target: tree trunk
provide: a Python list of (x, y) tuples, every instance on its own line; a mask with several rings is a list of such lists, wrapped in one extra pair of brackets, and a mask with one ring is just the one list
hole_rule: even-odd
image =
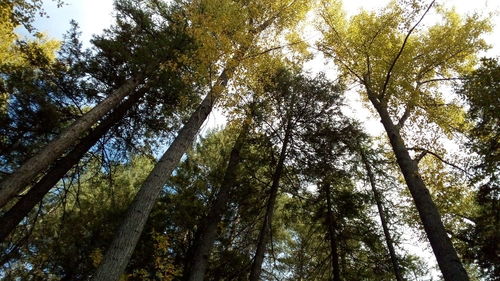
[(262, 270), (262, 265), (271, 228), (275, 204), (278, 192), (279, 184), (283, 169), (287, 149), (291, 136), (291, 131), (292, 127), (291, 118), (289, 118), (278, 162), (272, 178), (272, 183), (268, 200), (266, 207), (266, 211), (261, 229), (259, 235), (256, 251), (250, 272), (249, 281), (258, 281)]
[(331, 254), (331, 261), (333, 277), (332, 280), (335, 281), (341, 281), (340, 273), (338, 250), (336, 232), (337, 224), (336, 226), (336, 221), (333, 214), (332, 207), (331, 198), (330, 183), (325, 183), (324, 186), (325, 193), (327, 206), (327, 214), (326, 221), (328, 229), (328, 233), (330, 242)]
[(117, 89), (109, 96), (63, 131), (57, 138), (50, 142), (40, 151), (28, 160), (12, 174), (6, 177), (0, 184), (0, 209), (15, 196), (20, 192), (41, 172), (52, 164), (65, 152), (87, 131), (99, 120), (107, 113), (117, 106), (121, 101), (139, 85), (142, 79), (135, 77), (126, 81), (121, 87)]
[(225, 211), (229, 200), (231, 191), (235, 184), (237, 168), (240, 162), (240, 152), (249, 130), (249, 122), (246, 120), (237, 139), (231, 151), (223, 181), (214, 203), (206, 217), (200, 221), (201, 226), (194, 244), (190, 261), (185, 271), (185, 280), (192, 281), (203, 281), (208, 261), (213, 244), (217, 236), (217, 227), (220, 222)]
[[(117, 231), (113, 240), (101, 264), (92, 278), (91, 281), (116, 281), (124, 271), (128, 262), (139, 239), (147, 219), (156, 200), (162, 189), (176, 166), (187, 149), (194, 141), (197, 133), (211, 111), (215, 102), (224, 89), (251, 45), (242, 45), (235, 53), (233, 58), (227, 63), (226, 67), (219, 76), (215, 84), (197, 109), (192, 115), (184, 127), (180, 130), (178, 135), (148, 176), (138, 192), (128, 210), (124, 220)], [(253, 36), (250, 42), (268, 27), (272, 24), (275, 18), (274, 17), (263, 23), (251, 32)]]
[(67, 155), (55, 162), (54, 166), (50, 169), (46, 175), (37, 183), (8, 211), (0, 218), (0, 225), (3, 225), (0, 229), (0, 243), (4, 241), (7, 236), (11, 233), (20, 222), (43, 198), (49, 191), (84, 155), (107, 131), (123, 117), (131, 106), (140, 99), (144, 91), (140, 91), (133, 94), (125, 101), (121, 104), (106, 118), (94, 129), (77, 144)]
[(382, 226), (386, 242), (389, 252), (394, 272), (397, 281), (403, 281), (402, 274), (398, 262), (393, 243), (387, 224), (386, 216), (382, 201), (380, 192), (377, 190), (376, 185), (375, 177), (373, 173), (370, 165), (367, 159), (364, 151), (360, 148), (361, 157), (366, 169), (376, 203), (381, 221)]
[(437, 260), (439, 266), (445, 281), (469, 281), (468, 276), (448, 236), (437, 208), (433, 201), (429, 192), (419, 173), (417, 164), (410, 156), (408, 150), (400, 133), (400, 129), (394, 124), (387, 110), (387, 106), (379, 102), (373, 95), (369, 95), (370, 100), (381, 117), (381, 121), (386, 131), (398, 163), (414, 201), (426, 233)]
[(230, 76), (234, 73), (234, 68), (224, 70), (218, 79), (216, 84), (208, 94), (180, 131), (178, 135), (155, 166), (142, 185), (128, 209), (123, 222), (119, 227), (111, 244), (101, 264), (92, 278), (93, 281), (116, 281), (124, 271), (136, 245), (155, 202), (165, 184), (184, 153), (192, 145), (197, 133), (211, 111), (215, 101), (227, 84)]

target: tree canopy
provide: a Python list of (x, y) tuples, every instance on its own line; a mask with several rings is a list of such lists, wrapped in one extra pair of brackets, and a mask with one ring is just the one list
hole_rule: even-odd
[[(0, 5), (0, 274), (1, 280), (251, 280), (436, 280), (497, 280), (500, 273), (499, 246), (500, 233), (498, 172), (500, 67), (498, 58), (480, 57), (489, 46), (483, 36), (493, 28), (490, 19), (479, 14), (460, 15), (453, 8), (430, 0), (392, 1), (380, 9), (347, 14), (340, 0), (309, 1), (303, 0), (174, 0), (115, 0), (114, 24), (91, 40), (91, 48), (83, 49), (78, 24), (74, 21), (61, 43), (37, 32), (34, 16), (45, 14), (41, 0), (2, 1)], [(385, 134), (377, 135), (353, 113), (362, 108), (382, 124)], [(309, 60), (320, 57), (334, 66), (316, 74), (306, 70)], [(206, 129), (206, 121), (224, 115), (219, 127)], [(317, 42), (308, 42), (305, 29), (319, 36)], [(28, 30), (30, 38), (17, 34), (19, 25)], [(423, 258), (422, 251), (431, 252), (436, 259)], [(360, 95), (361, 103), (353, 102), (349, 95)]]

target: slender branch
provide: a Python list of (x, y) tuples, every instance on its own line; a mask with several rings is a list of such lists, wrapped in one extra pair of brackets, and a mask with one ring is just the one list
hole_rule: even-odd
[(277, 50), (292, 46), (305, 42), (304, 40), (297, 40), (299, 41), (292, 42), (288, 44), (278, 46), (270, 48), (255, 54), (250, 55), (242, 59), (243, 60), (252, 58), (257, 57), (264, 54)]
[(449, 81), (459, 80), (461, 81), (466, 79), (462, 77), (450, 77), (448, 78), (438, 78), (426, 80), (419, 82), (418, 81), (419, 86), (425, 84), (434, 82)]
[(409, 105), (407, 105), (404, 112), (402, 116), (399, 120), (397, 125), (396, 126), (399, 131), (404, 125), (407, 119), (410, 117), (413, 106)]
[(402, 45), (398, 53), (394, 59), (387, 73), (386, 77), (380, 97), (381, 101), (383, 99), (386, 92), (387, 87), (391, 77), (392, 72), (398, 60), (402, 54), (407, 42), (409, 38), (412, 33), (421, 22), (431, 8), (435, 2), (435, 0), (433, 0), (429, 5), (428, 7), (416, 24), (410, 29), (406, 35)]
[[(414, 148), (409, 148), (409, 150), (417, 151), (421, 151), (422, 152), (418, 157), (417, 155), (416, 161), (417, 159), (420, 160), (426, 155), (424, 154), (429, 154), (433, 156), (442, 162), (450, 166), (463, 172), (469, 176), (471, 176), (466, 170), (446, 160), (440, 156), (436, 153), (426, 149), (417, 147), (412, 147)], [(421, 158), (420, 156), (421, 155), (422, 155)], [(420, 157), (420, 159), (418, 159), (419, 157)]]
[(422, 158), (426, 156), (428, 152), (426, 151), (421, 152), (418, 156), (415, 157), (414, 161), (418, 164)]

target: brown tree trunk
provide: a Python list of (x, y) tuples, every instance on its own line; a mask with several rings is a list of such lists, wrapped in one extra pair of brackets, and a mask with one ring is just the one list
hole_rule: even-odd
[(246, 120), (237, 139), (231, 151), (223, 181), (214, 203), (206, 217), (199, 222), (201, 226), (194, 244), (188, 265), (185, 271), (185, 280), (192, 281), (203, 281), (208, 261), (213, 244), (217, 236), (217, 227), (220, 222), (225, 211), (230, 198), (230, 194), (235, 184), (237, 168), (240, 162), (240, 152), (249, 130), (249, 122)]
[(393, 122), (385, 104), (379, 102), (373, 95), (369, 95), (370, 100), (381, 117), (381, 121), (386, 131), (398, 163), (414, 201), (426, 233), (445, 281), (468, 281), (469, 278), (457, 254), (442, 222), (441, 217), (437, 208), (433, 201), (428, 189), (420, 176), (417, 164), (410, 156), (408, 150), (400, 133), (400, 129)]
[[(219, 96), (226, 87), (229, 80), (233, 76), (234, 72), (250, 47), (250, 45), (243, 45), (235, 54), (233, 58), (227, 63), (226, 67), (218, 78), (215, 84), (185, 125), (146, 179), (132, 202), (122, 223), (115, 234), (115, 236), (101, 264), (92, 278), (91, 281), (116, 281), (124, 271), (128, 262), (139, 239), (147, 219), (156, 200), (166, 182), (188, 147), (192, 145), (197, 133), (211, 111), (215, 102)], [(272, 24), (275, 18), (273, 18), (263, 23), (250, 33), (254, 36), (250, 42), (264, 30)]]
[(376, 187), (375, 177), (373, 173), (370, 165), (367, 159), (364, 151), (360, 148), (361, 157), (366, 169), (372, 190), (379, 214), (386, 242), (389, 252), (395, 276), (397, 281), (403, 281), (401, 270), (399, 266), (392, 239), (389, 230), (387, 223), (386, 216), (381, 197), (380, 193)]
[(291, 118), (290, 118), (287, 125), (283, 142), (278, 162), (272, 178), (272, 183), (269, 196), (266, 207), (266, 210), (263, 223), (259, 233), (256, 251), (250, 272), (249, 281), (258, 281), (260, 277), (262, 266), (267, 245), (269, 239), (274, 211), (275, 202), (277, 197), (280, 179), (283, 171), (284, 164), (287, 149), (291, 136), (292, 127)]
[(117, 89), (109, 96), (63, 131), (58, 137), (49, 143), (40, 151), (28, 160), (12, 174), (6, 177), (0, 184), (0, 208), (6, 204), (15, 196), (20, 192), (41, 172), (52, 164), (65, 152), (101, 118), (115, 107), (141, 83), (141, 78), (134, 77), (126, 81), (121, 87)]
[(325, 183), (324, 186), (326, 200), (327, 206), (327, 214), (326, 221), (328, 229), (328, 234), (330, 242), (331, 257), (331, 261), (333, 277), (332, 280), (335, 281), (341, 281), (340, 274), (339, 258), (338, 251), (336, 231), (337, 226), (335, 218), (332, 209), (331, 196), (330, 183)]
[(20, 222), (43, 198), (49, 191), (84, 155), (107, 131), (123, 117), (131, 106), (140, 99), (144, 91), (140, 91), (133, 94), (125, 101), (121, 104), (106, 118), (94, 129), (77, 144), (67, 155), (55, 162), (54, 166), (49, 170), (47, 174), (26, 193), (22, 198), (17, 201), (15, 205), (0, 218), (0, 243), (4, 241), (7, 236), (11, 233)]
[(123, 222), (119, 227), (111, 244), (102, 262), (91, 280), (96, 281), (116, 281), (124, 271), (136, 245), (155, 202), (165, 184), (184, 153), (192, 145), (197, 133), (211, 111), (215, 101), (227, 84), (230, 76), (234, 73), (234, 67), (223, 71), (216, 84), (204, 99), (197, 109), (191, 116), (188, 121), (179, 132), (178, 135), (160, 159), (142, 185), (128, 209)]

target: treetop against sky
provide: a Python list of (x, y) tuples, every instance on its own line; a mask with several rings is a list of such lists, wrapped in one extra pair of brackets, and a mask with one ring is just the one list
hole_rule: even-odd
[[(66, 0), (64, 7), (58, 8), (56, 3), (52, 1), (46, 1), (44, 6), (50, 18), (37, 18), (35, 25), (39, 31), (44, 32), (56, 39), (62, 39), (63, 35), (70, 27), (69, 23), (72, 18), (79, 24), (82, 35), (83, 46), (90, 46), (89, 41), (94, 34), (99, 34), (113, 23), (113, 0)], [(500, 56), (500, 2), (488, 0), (471, 1), (467, 0), (448, 0), (446, 1), (439, 1), (449, 7), (454, 7), (460, 14), (467, 14), (477, 12), (481, 14), (489, 13), (494, 27), (492, 32), (486, 35), (485, 40), (492, 47), (484, 55), (490, 57)], [(377, 119), (373, 119), (364, 106), (349, 106), (348, 114), (363, 122), (370, 133), (374, 135), (378, 135), (384, 130)], [(388, 0), (374, 1), (352, 0), (342, 2), (347, 15), (355, 15), (360, 9), (373, 10), (384, 7), (389, 1)], [(311, 73), (325, 72), (329, 78), (333, 77), (332, 64), (323, 57), (322, 53), (312, 50), (316, 57), (310, 62), (305, 64), (306, 70), (313, 72)], [(224, 124), (227, 120), (217, 109), (208, 119), (203, 128), (203, 133), (210, 129)], [(302, 35), (312, 46), (321, 35), (314, 28), (312, 22), (309, 27), (305, 27), (307, 35)], [(348, 104), (359, 104), (360, 100), (358, 95), (347, 95)], [(436, 20), (435, 12), (430, 11), (423, 24), (429, 23)]]
[[(80, 25), (84, 42), (88, 41), (93, 34), (98, 34), (105, 28), (109, 27), (113, 20), (112, 16), (113, 10), (113, 0), (65, 0), (66, 5), (60, 8), (52, 1), (47, 1), (44, 5), (47, 13), (51, 18), (39, 18), (34, 25), (42, 32), (46, 32), (51, 36), (59, 40), (69, 27), (69, 21), (72, 19), (76, 20)], [(491, 13), (492, 21), (494, 28), (493, 32), (486, 37), (487, 42), (493, 47), (488, 51), (487, 56), (496, 56), (500, 55), (500, 2), (489, 0), (479, 0), (475, 1), (467, 0), (447, 0), (445, 1), (440, 1), (448, 7), (454, 7), (459, 13), (464, 14), (475, 12), (483, 13)], [(348, 15), (352, 15), (361, 9), (372, 10), (382, 7), (388, 3), (388, 0), (371, 1), (357, 0), (350, 0), (343, 3), (344, 8)], [(432, 11), (427, 18), (432, 20)]]

